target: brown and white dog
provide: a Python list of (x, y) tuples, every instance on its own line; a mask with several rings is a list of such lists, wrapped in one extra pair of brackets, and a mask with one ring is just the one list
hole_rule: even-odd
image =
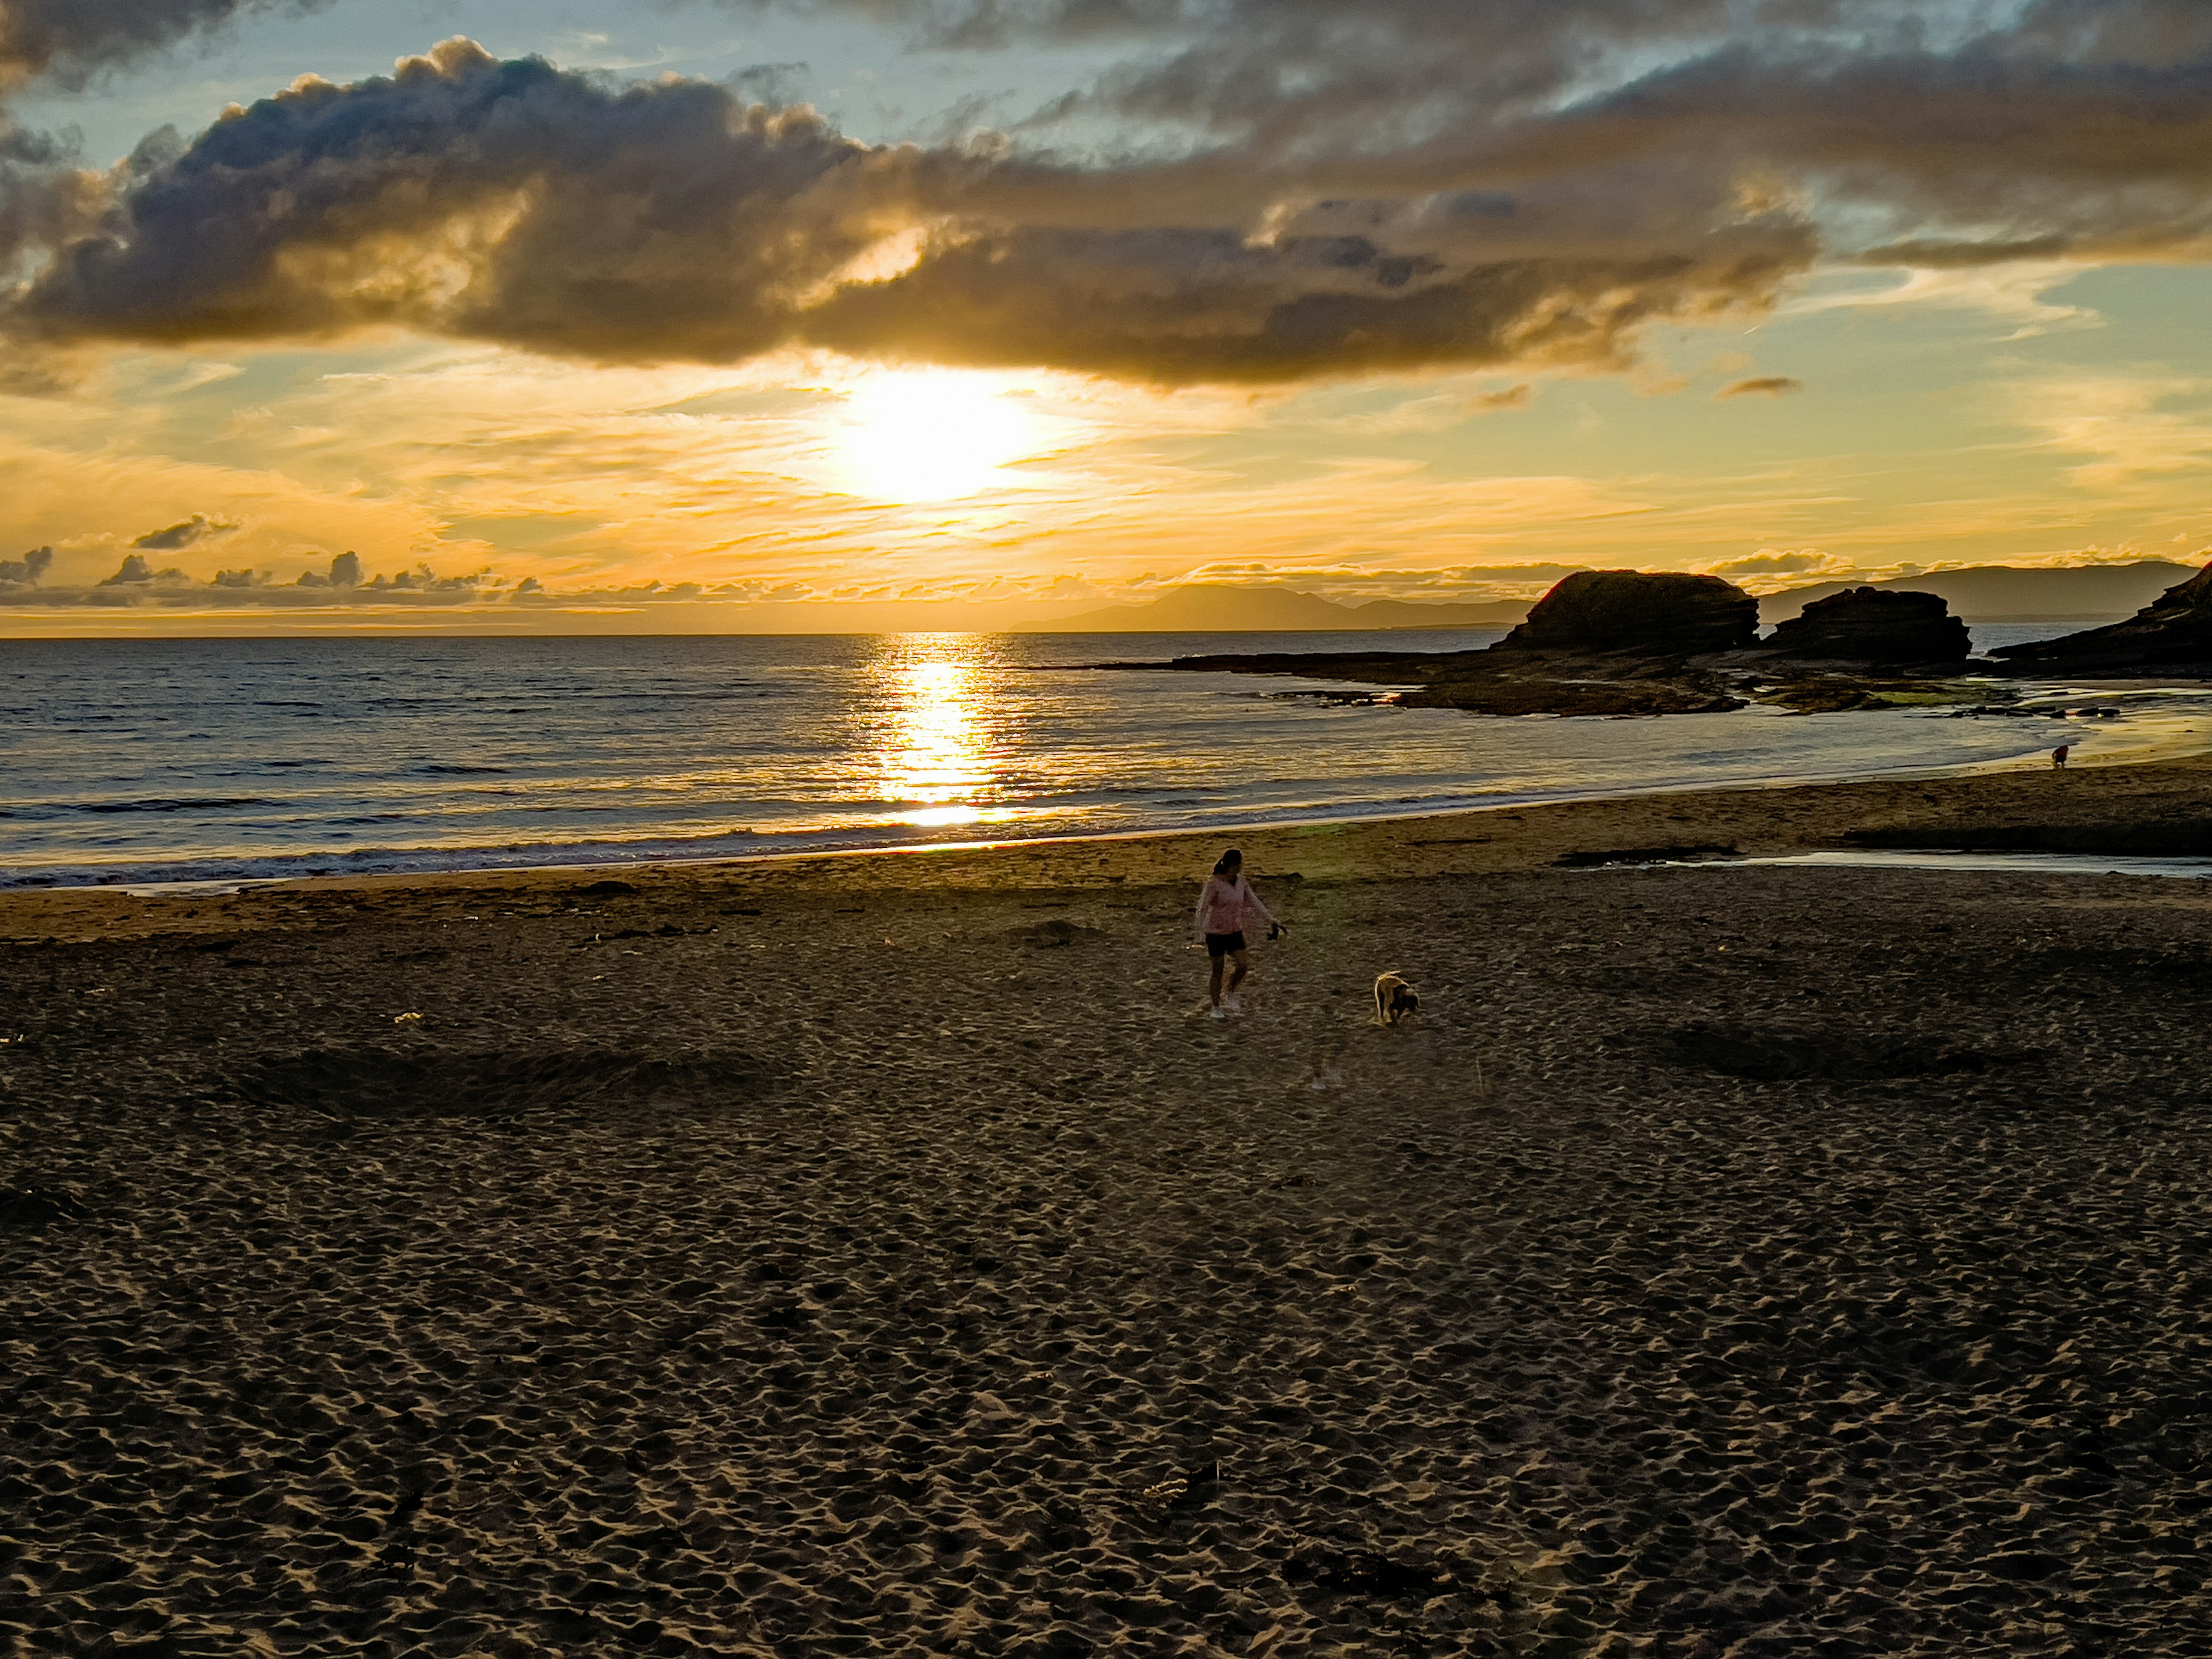
[(1377, 1024), (1395, 1027), (1405, 1016), (1419, 1012), (1419, 995), (1395, 970), (1380, 975), (1375, 982), (1374, 990)]

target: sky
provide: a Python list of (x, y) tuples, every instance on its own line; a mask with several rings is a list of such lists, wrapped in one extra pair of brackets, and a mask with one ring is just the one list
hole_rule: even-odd
[(2212, 5), (2191, 0), (0, 0), (0, 633), (1029, 626), (1194, 582), (1279, 583), (1340, 599), (1484, 600), (1533, 594), (1574, 568), (1711, 570), (1760, 590), (1960, 565), (2212, 558)]

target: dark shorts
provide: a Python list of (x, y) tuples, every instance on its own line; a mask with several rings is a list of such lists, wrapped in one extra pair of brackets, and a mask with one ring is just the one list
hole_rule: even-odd
[(1206, 935), (1206, 943), (1210, 957), (1219, 958), (1247, 949), (1247, 941), (1242, 931), (1225, 933), (1209, 933)]

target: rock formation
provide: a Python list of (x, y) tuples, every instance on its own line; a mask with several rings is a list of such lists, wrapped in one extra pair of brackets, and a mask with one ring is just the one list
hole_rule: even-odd
[(2058, 668), (2068, 672), (2137, 673), (2212, 672), (2212, 565), (2171, 589), (2128, 621), (2076, 634), (1999, 648), (1992, 653), (2016, 672), (2031, 673)]
[(1577, 653), (1631, 651), (1676, 657), (1729, 651), (1753, 645), (1758, 629), (1758, 602), (1736, 586), (1715, 576), (1626, 571), (1586, 571), (1571, 575), (1553, 587), (1497, 649)]
[[(1406, 707), (1448, 708), (1495, 715), (1553, 714), (1620, 716), (1723, 712), (1744, 705), (1721, 677), (1670, 658), (1629, 655), (1562, 659), (1538, 653), (1507, 652), (1502, 644), (1486, 650), (1454, 653), (1263, 653), (1176, 658), (1166, 666), (1184, 671), (1282, 675), (1399, 687), (1390, 699)], [(1158, 663), (1127, 662), (1094, 665), (1109, 669), (1158, 668)], [(1316, 694), (1343, 701), (1343, 693)]]
[(1764, 647), (1790, 656), (1882, 663), (1939, 663), (1964, 661), (1971, 649), (1966, 624), (1949, 614), (1946, 601), (1936, 594), (1858, 586), (1808, 605), (1798, 617), (1780, 623)]
[[(1554, 586), (1506, 640), (1485, 650), (1454, 652), (1279, 653), (1176, 658), (1165, 665), (1175, 670), (1276, 675), (1394, 687), (1392, 700), (1409, 707), (1446, 708), (1492, 715), (1639, 716), (1729, 712), (1755, 701), (1808, 714), (1955, 702), (1989, 705), (1988, 687), (1946, 684), (1933, 676), (1967, 657), (1967, 633), (1938, 596), (1863, 590), (1810, 607), (1774, 650), (1734, 655), (1756, 645), (1757, 602), (1737, 586), (1713, 576), (1615, 571), (1577, 573)], [(1093, 664), (1098, 668), (1158, 668), (1158, 663)], [(1304, 694), (1345, 699), (1344, 691), (1329, 690)]]

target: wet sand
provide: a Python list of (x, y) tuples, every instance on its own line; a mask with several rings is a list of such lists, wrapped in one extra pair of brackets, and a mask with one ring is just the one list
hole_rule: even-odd
[[(702, 869), (316, 884), (218, 897), (0, 896), (0, 1630), (17, 1654), (811, 1654), (2191, 1655), (2212, 1652), (2205, 1029), (2212, 1007), (2212, 887), (2153, 878), (1556, 862), (1673, 847), (1784, 853), (1878, 830), (2212, 823), (2212, 771), (2172, 767), (1648, 799), (1246, 836), (1257, 884), (1294, 931), (1263, 951), (1242, 1019), (1206, 1020), (1187, 913), (1212, 843), (1181, 838)], [(1375, 1028), (1366, 984), (1389, 967), (1424, 994), (1417, 1024)]]

